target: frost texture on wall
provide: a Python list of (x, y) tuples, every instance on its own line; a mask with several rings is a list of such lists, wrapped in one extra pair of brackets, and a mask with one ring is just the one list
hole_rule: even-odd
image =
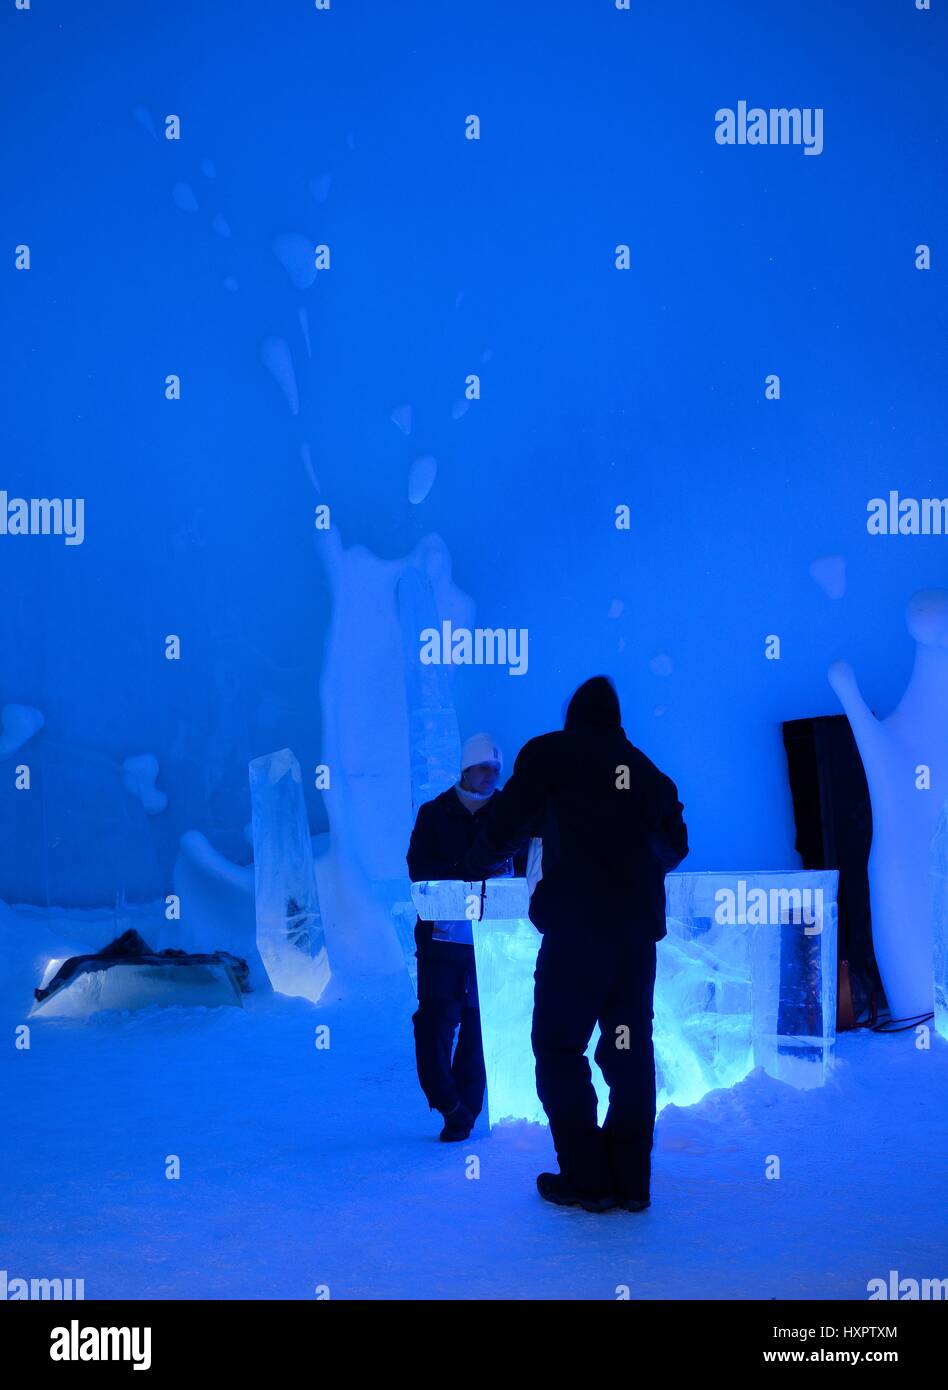
[(948, 591), (927, 589), (913, 596), (906, 609), (907, 626), (917, 645), (910, 681), (896, 709), (884, 719), (877, 719), (862, 698), (851, 665), (839, 661), (830, 668), (829, 679), (849, 719), (866, 771), (872, 804), (873, 836), (869, 865), (873, 947), (893, 1018), (910, 1019), (930, 1013), (933, 1007), (933, 953), (930, 854), (938, 816), (948, 794)]
[(155, 900), (166, 888), (158, 864), (152, 820), (162, 796), (155, 788), (147, 790), (148, 773), (141, 770), (144, 763), (157, 769), (157, 759), (130, 759), (134, 772), (107, 754), (75, 744), (53, 741), (45, 730), (22, 751), (15, 751), (5, 765), (7, 787), (14, 787), (13, 768), (21, 762), (29, 766), (29, 791), (13, 793), (9, 825), (13, 839), (4, 865), (9, 897), (16, 902), (22, 894), (46, 906), (111, 906), (119, 913), (126, 901)]

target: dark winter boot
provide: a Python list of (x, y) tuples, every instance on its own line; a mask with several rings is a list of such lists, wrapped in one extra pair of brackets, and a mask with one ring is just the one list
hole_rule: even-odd
[(468, 1138), (473, 1127), (475, 1118), (470, 1110), (462, 1102), (458, 1102), (454, 1109), (448, 1112), (443, 1112), (445, 1123), (439, 1137), (442, 1142), (455, 1142), (462, 1141)]
[(558, 1205), (567, 1206), (580, 1206), (590, 1212), (603, 1212), (616, 1206), (616, 1199), (611, 1195), (596, 1196), (581, 1192), (573, 1186), (563, 1174), (541, 1173), (537, 1178), (537, 1189), (544, 1199)]
[(644, 1210), (650, 1206), (650, 1199), (647, 1197), (643, 1199), (621, 1196), (617, 1197), (617, 1204), (623, 1209), (632, 1212), (639, 1212)]

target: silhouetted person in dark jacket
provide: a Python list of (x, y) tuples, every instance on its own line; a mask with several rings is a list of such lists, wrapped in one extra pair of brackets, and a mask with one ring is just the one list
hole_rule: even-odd
[[(549, 1201), (599, 1211), (618, 1204), (639, 1211), (649, 1204), (650, 1162), (655, 1114), (655, 1079), (651, 1024), (657, 941), (666, 934), (664, 878), (688, 853), (687, 833), (675, 784), (625, 737), (615, 686), (601, 675), (583, 683), (569, 702), (564, 729), (532, 739), (522, 748), (507, 786), (492, 799), (477, 841), (455, 868), (453, 877), (477, 879), (492, 871), (528, 833), (542, 837), (542, 876), (531, 899), (530, 918), (543, 936), (537, 962), (532, 1035), (538, 1094), (548, 1116), (561, 1172), (537, 1177), (538, 1190)], [(610, 1106), (602, 1129), (597, 1124), (597, 1099), (585, 1053), (597, 1022), (602, 1034), (594, 1056), (610, 1089)]]

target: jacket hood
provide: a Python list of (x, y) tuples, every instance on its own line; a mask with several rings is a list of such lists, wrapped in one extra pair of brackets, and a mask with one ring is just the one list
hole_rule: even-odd
[(569, 702), (566, 713), (565, 726), (567, 730), (580, 728), (621, 729), (621, 713), (619, 699), (611, 679), (604, 676), (596, 676), (584, 682), (575, 692)]

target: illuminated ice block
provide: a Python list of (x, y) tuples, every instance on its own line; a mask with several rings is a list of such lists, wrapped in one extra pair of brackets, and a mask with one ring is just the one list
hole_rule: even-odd
[(331, 976), (317, 891), (311, 840), (302, 789), (300, 766), (291, 750), (285, 749), (254, 760), (249, 764), (252, 808), (257, 945), (271, 981), (277, 991), (318, 1001)]
[(487, 1086), (487, 1103), (490, 1126), (507, 1119), (523, 1119), (546, 1124), (546, 1117), (536, 1093), (534, 1062), (531, 1044), (534, 971), (541, 938), (528, 916), (530, 894), (526, 878), (506, 877), (470, 882), (447, 880), (412, 883), (411, 894), (418, 915), (424, 920), (472, 920)]
[[(779, 872), (670, 874), (666, 880), (666, 937), (659, 943), (653, 1023), (658, 1107), (693, 1104), (712, 1089), (734, 1086), (756, 1066), (797, 1087), (823, 1084), (834, 1054), (836, 1001), (836, 872), (784, 871)], [(491, 1126), (506, 1118), (546, 1122), (537, 1096), (530, 1038), (535, 964), (541, 937), (524, 912), (525, 879), (488, 880), (483, 915), (473, 926)], [(461, 917), (481, 884), (440, 882), (412, 885), (412, 896), (421, 917)], [(603, 1119), (609, 1095), (595, 1063), (590, 1067)], [(586, 1054), (591, 1058), (599, 1037), (596, 1030)]]
[(948, 803), (939, 816), (931, 850), (932, 920), (933, 924), (934, 970), (934, 1005), (936, 1030), (948, 1040)]
[(714, 920), (702, 895), (701, 875), (682, 875), (666, 878), (666, 937), (658, 944), (653, 1029), (658, 1110), (670, 1103), (684, 1105), (696, 1103), (708, 1091), (737, 1084), (753, 1067), (752, 1020), (752, 981), (748, 936)]
[[(698, 1077), (673, 1076), (683, 1057), (704, 1076), (700, 1094), (713, 1087), (733, 1085), (756, 1066), (776, 1078), (800, 1088), (823, 1085), (832, 1063), (835, 1045), (836, 996), (837, 872), (808, 870), (669, 874), (666, 879), (666, 938), (660, 946), (656, 994), (656, 1066), (660, 1087), (664, 1070), (669, 1101), (690, 1103), (689, 1089)], [(702, 944), (711, 952), (703, 968), (697, 953)]]
[(504, 920), (492, 919), (474, 923), (474, 944), (487, 1084), (487, 1109), (491, 1127), (504, 1120), (517, 1119), (547, 1124), (546, 1117), (536, 1091), (534, 1058), (531, 1043), (534, 971), (541, 938), (533, 923), (524, 917)]

